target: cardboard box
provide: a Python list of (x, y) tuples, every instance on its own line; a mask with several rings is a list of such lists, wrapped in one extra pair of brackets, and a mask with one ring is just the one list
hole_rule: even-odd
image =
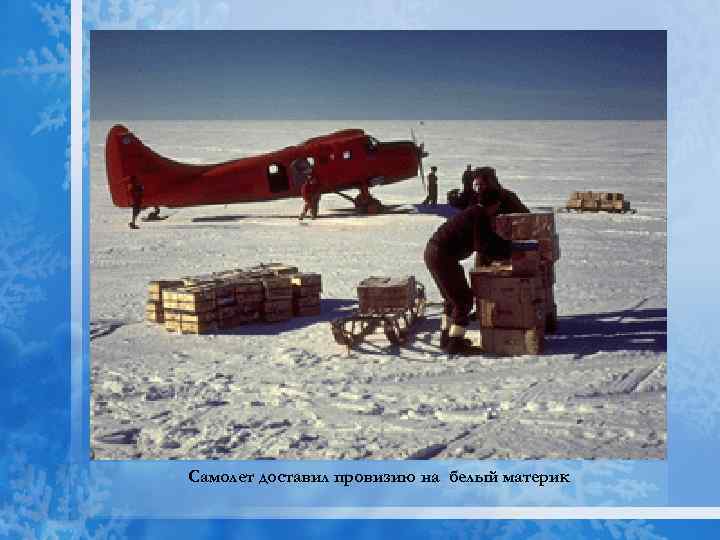
[(482, 349), (489, 354), (510, 355), (542, 354), (544, 346), (544, 333), (542, 328), (536, 329), (515, 329), (493, 328), (481, 328)]
[(416, 298), (416, 285), (414, 276), (407, 276), (394, 278), (388, 277), (377, 277), (373, 276), (362, 280), (357, 288), (360, 311), (364, 313), (376, 311), (383, 311), (403, 309), (413, 306)]

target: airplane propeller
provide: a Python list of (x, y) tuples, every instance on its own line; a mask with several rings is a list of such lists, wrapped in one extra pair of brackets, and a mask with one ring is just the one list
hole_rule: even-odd
[(418, 145), (414, 130), (410, 128), (411, 137), (417, 149), (419, 167), (420, 171), (420, 175), (423, 187), (426, 192), (427, 189), (425, 179), (423, 163), (423, 158), (429, 155), (424, 149), (424, 142)]

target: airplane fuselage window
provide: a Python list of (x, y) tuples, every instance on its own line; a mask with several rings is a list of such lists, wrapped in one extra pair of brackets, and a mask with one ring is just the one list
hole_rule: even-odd
[(344, 160), (345, 159), (347, 160), (351, 159), (351, 151), (349, 150), (345, 150), (342, 155)]

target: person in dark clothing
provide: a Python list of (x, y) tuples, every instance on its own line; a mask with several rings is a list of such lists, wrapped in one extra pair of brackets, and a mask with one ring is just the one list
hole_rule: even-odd
[(444, 300), (444, 312), (441, 328), (441, 348), (452, 354), (468, 352), (472, 345), (464, 336), (475, 297), (471, 290), (460, 262), (475, 252), (501, 258), (509, 258), (512, 251), (513, 241), (503, 239), (493, 231), (492, 221), (500, 205), (501, 194), (498, 190), (488, 189), (482, 195), (482, 205), (475, 204), (452, 217), (435, 232), (428, 242), (424, 254), (425, 263), (433, 278)]
[(306, 182), (301, 186), (301, 192), (304, 202), (304, 206), (299, 218), (301, 222), (309, 210), (312, 219), (317, 218), (320, 196), (320, 187), (317, 177), (311, 174)]
[(471, 164), (468, 164), (462, 176), (462, 190), (460, 195), (461, 205), (464, 209), (465, 208), (475, 203), (475, 198), (473, 188), (474, 173)]
[(128, 183), (127, 188), (132, 206), (132, 218), (128, 225), (132, 229), (136, 229), (140, 228), (136, 225), (136, 220), (141, 211), (142, 205), (142, 197), (144, 189), (142, 185), (135, 176), (131, 176)]
[(495, 169), (491, 167), (481, 167), (474, 170), (473, 188), (475, 195), (475, 201), (480, 200), (484, 191), (491, 189), (496, 190), (500, 192), (500, 205), (498, 210), (498, 214), (518, 213), (529, 213), (529, 209), (524, 205), (516, 194), (512, 191), (504, 188), (498, 181)]
[(430, 174), (428, 176), (428, 194), (426, 198), (422, 204), (425, 205), (429, 204), (433, 207), (437, 206), (438, 185), (438, 181), (436, 173), (437, 169), (437, 166), (432, 166)]

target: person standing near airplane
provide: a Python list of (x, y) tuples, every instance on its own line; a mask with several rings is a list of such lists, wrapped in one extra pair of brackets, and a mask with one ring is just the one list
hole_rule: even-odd
[(136, 223), (136, 219), (140, 213), (142, 206), (142, 197), (144, 189), (142, 185), (135, 176), (131, 176), (128, 183), (127, 188), (132, 206), (132, 218), (128, 225), (132, 229), (139, 229)]
[(308, 178), (301, 188), (301, 192), (304, 202), (304, 207), (298, 219), (302, 221), (309, 210), (312, 219), (317, 218), (320, 196), (320, 188), (318, 180), (314, 173), (310, 172)]
[(428, 194), (426, 198), (422, 204), (425, 205), (429, 204), (433, 207), (437, 206), (438, 183), (438, 179), (436, 173), (437, 167), (432, 165), (430, 174), (428, 176)]

